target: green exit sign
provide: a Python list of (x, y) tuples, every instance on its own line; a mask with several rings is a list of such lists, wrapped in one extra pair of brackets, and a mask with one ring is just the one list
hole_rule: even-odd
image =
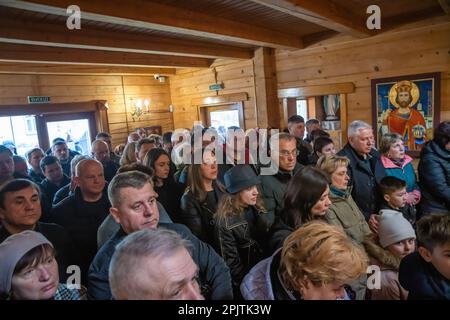
[(49, 101), (51, 100), (49, 96), (28, 96), (28, 103), (31, 104), (47, 103), (51, 102)]
[(213, 84), (209, 86), (209, 90), (220, 90), (224, 89), (224, 85), (222, 84)]

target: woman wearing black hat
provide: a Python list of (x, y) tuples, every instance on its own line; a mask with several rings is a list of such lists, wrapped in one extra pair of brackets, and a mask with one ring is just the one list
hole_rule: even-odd
[(264, 257), (264, 245), (263, 240), (268, 232), (269, 224), (264, 218), (266, 213), (257, 187), (260, 183), (260, 179), (248, 165), (237, 165), (226, 172), (224, 176), (226, 190), (228, 194), (224, 195), (221, 200), (216, 215), (215, 236), (219, 247), (220, 253), (230, 268), (234, 287), (239, 294), (239, 286), (246, 273), (259, 261)]

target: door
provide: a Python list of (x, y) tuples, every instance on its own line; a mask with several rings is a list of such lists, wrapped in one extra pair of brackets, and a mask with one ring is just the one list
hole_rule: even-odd
[(42, 148), (47, 149), (52, 145), (53, 138), (63, 138), (67, 143), (69, 148), (79, 152), (80, 154), (87, 155), (91, 155), (91, 141), (93, 141), (97, 133), (96, 131), (95, 114), (94, 112), (84, 112), (80, 113), (52, 114), (37, 116), (37, 129), (40, 133), (41, 140), (40, 143)]

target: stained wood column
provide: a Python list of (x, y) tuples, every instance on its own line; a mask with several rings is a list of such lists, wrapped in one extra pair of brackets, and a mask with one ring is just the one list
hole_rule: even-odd
[(258, 127), (263, 128), (269, 127), (276, 128), (280, 128), (281, 112), (279, 102), (277, 95), (277, 81), (276, 74), (275, 53), (273, 49), (264, 47), (262, 47), (255, 50), (254, 61), (255, 85), (257, 117), (257, 123)]

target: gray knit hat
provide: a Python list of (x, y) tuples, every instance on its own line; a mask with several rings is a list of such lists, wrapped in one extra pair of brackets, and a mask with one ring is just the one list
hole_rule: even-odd
[(406, 239), (412, 238), (416, 238), (415, 232), (410, 222), (403, 217), (402, 213), (397, 211), (385, 209), (386, 210), (380, 210), (380, 214), (378, 234), (380, 244), (384, 248), (390, 245)]
[(17, 264), (20, 260), (27, 252), (36, 247), (44, 244), (48, 244), (53, 247), (53, 245), (40, 233), (28, 230), (10, 236), (1, 243), (0, 244), (0, 296), (8, 295), (11, 290), (12, 275)]

